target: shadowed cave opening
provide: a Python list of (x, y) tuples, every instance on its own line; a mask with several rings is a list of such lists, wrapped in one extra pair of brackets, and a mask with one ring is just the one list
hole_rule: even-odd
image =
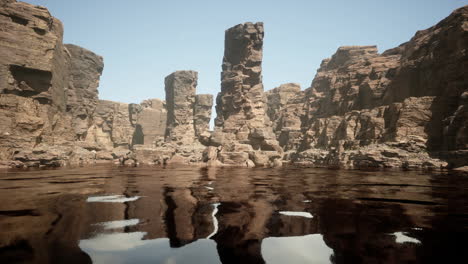
[(135, 127), (135, 130), (132, 139), (132, 145), (143, 145), (144, 143), (144, 134), (142, 128), (143, 127), (139, 124), (138, 123)]
[(27, 25), (29, 21), (28, 20), (17, 16), (12, 15), (8, 16), (11, 18), (12, 22), (25, 26)]
[(34, 259), (34, 250), (30, 244), (27, 240), (16, 240), (11, 244), (6, 246), (0, 247), (0, 263), (31, 263)]
[(46, 30), (40, 28), (34, 27), (33, 29), (36, 33), (40, 35), (44, 35), (46, 34)]
[(26, 67), (17, 65), (10, 65), (9, 69), (14, 79), (18, 89), (15, 93), (21, 96), (31, 96), (36, 95), (42, 92), (48, 91), (51, 85), (52, 75), (51, 71), (45, 71)]

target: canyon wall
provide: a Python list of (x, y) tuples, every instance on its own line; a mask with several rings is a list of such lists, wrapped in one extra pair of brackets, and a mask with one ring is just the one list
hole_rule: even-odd
[(268, 112), (271, 118), (276, 120), (275, 132), (282, 147), (293, 152), (289, 156), (295, 163), (345, 167), (456, 167), (468, 165), (468, 107), (467, 103), (468, 91), (467, 68), (468, 58), (466, 48), (468, 44), (468, 7), (462, 7), (431, 28), (417, 32), (411, 40), (397, 47), (379, 54), (376, 46), (354, 46), (340, 47), (330, 59), (323, 60), (311, 85), (300, 95), (291, 84), (281, 86), (269, 92)]
[[(102, 58), (79, 47), (73, 46), (66, 46), (62, 44), (63, 28), (60, 21), (52, 17), (45, 8), (14, 1), (3, 1), (0, 7), (0, 27), (2, 31), (0, 37), (0, 160), (15, 160), (20, 163), (25, 162), (29, 165), (33, 163), (41, 163), (47, 165), (58, 165), (59, 161), (70, 154), (63, 149), (71, 149), (75, 147), (73, 143), (82, 131), (83, 122), (87, 122), (95, 100), (93, 93), (97, 93), (97, 85), (102, 69)], [(77, 62), (80, 56), (91, 58), (92, 63)]]
[(0, 166), (12, 167), (51, 166), (61, 166), (67, 164), (82, 164), (100, 161), (109, 161), (135, 163), (137, 159), (145, 163), (161, 163), (171, 160), (182, 163), (201, 162), (203, 147), (199, 140), (206, 139), (210, 136), (208, 131), (213, 99), (211, 95), (195, 95), (198, 73), (191, 71), (178, 71), (166, 77), (167, 102), (157, 99), (150, 99), (137, 104), (128, 104), (98, 99), (99, 80), (104, 67), (103, 58), (83, 48), (70, 44), (63, 45), (63, 27), (60, 21), (50, 15), (46, 8), (15, 1), (2, 1), (0, 7), (0, 25), (2, 31), (0, 41)]

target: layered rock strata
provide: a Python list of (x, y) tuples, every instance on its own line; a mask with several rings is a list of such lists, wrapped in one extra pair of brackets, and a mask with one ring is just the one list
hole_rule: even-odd
[[(282, 150), (275, 137), (265, 110), (266, 104), (262, 81), (262, 56), (264, 31), (262, 23), (244, 23), (226, 30), (225, 35), (225, 51), (223, 61), (221, 79), (221, 91), (217, 97), (215, 128), (211, 141), (212, 149), (207, 151), (207, 160), (217, 160), (224, 164), (254, 166), (252, 165), (263, 166), (279, 162), (282, 155)], [(212, 150), (217, 147), (217, 151)]]
[(165, 78), (165, 84), (166, 100), (168, 108), (168, 115), (166, 137), (167, 140), (183, 144), (192, 144), (195, 140), (194, 115), (195, 97), (198, 75), (198, 73), (193, 71), (178, 71), (171, 74)]
[[(195, 95), (197, 73), (192, 71), (181, 71), (173, 73), (166, 79), (167, 103), (157, 99), (146, 100), (139, 104), (128, 104), (97, 99), (99, 80), (103, 70), (103, 58), (83, 48), (74, 45), (62, 43), (63, 29), (61, 22), (52, 16), (45, 8), (15, 1), (2, 1), (0, 8), (0, 24), (2, 31), (0, 38), (0, 154), (1, 166), (61, 166), (65, 164), (80, 164), (100, 161), (122, 161), (134, 162), (140, 160), (149, 163), (161, 163), (172, 160), (187, 163), (200, 161), (204, 147), (198, 140), (199, 137), (209, 138), (208, 127), (213, 98), (209, 95)], [(184, 147), (176, 146), (184, 143)]]
[(287, 83), (266, 92), (267, 100), (267, 112), (268, 116), (272, 122), (272, 126), (280, 145), (287, 153), (295, 153), (299, 147), (303, 138), (301, 129), (302, 119), (304, 115), (304, 91), (301, 91), (300, 84), (291, 83)]
[(64, 45), (71, 56), (69, 71), (69, 83), (66, 91), (67, 101), (67, 111), (72, 114), (72, 124), (75, 133), (79, 140), (83, 139), (86, 135), (86, 133), (91, 124), (92, 120), (91, 118), (98, 102), (98, 92), (99, 80), (104, 67), (103, 58), (87, 50), (77, 46), (69, 44)]
[[(0, 7), (0, 27), (2, 31), (0, 38), (0, 140), (0, 160), (15, 160), (20, 163), (25, 162), (29, 164), (60, 165), (64, 157), (71, 157), (70, 153), (77, 147), (73, 143), (78, 137), (82, 137), (85, 131), (83, 123), (89, 123), (89, 116), (92, 111), (97, 98), (97, 85), (102, 69), (102, 58), (79, 47), (62, 45), (63, 29), (61, 22), (50, 15), (46, 8), (15, 1), (6, 1)], [(88, 58), (89, 62), (79, 61), (84, 57)]]
[[(295, 162), (309, 164), (345, 167), (459, 167), (467, 164), (467, 108), (466, 103), (468, 82), (464, 69), (468, 60), (465, 47), (468, 47), (468, 36), (466, 24), (468, 20), (468, 6), (455, 11), (448, 17), (433, 27), (420, 31), (408, 42), (379, 54), (375, 46), (356, 46), (340, 47), (330, 59), (324, 59), (310, 87), (306, 91), (303, 105), (304, 113), (301, 123), (303, 137), (298, 153), (292, 156)], [(270, 109), (286, 108), (274, 97), (269, 97)], [(296, 103), (290, 102), (286, 107), (294, 108)], [(281, 135), (281, 129), (276, 127), (276, 133)], [(290, 122), (295, 122), (298, 118), (292, 117)], [(275, 110), (271, 110), (271, 115), (277, 115)]]
[[(133, 144), (133, 151), (138, 162), (153, 164), (180, 163), (184, 164), (197, 163), (202, 163), (202, 154), (206, 143), (210, 136), (209, 128), (209, 124), (213, 99), (211, 95), (202, 94), (196, 95), (196, 89), (198, 78), (198, 73), (194, 71), (176, 71), (165, 78), (166, 101), (164, 105), (166, 115), (165, 120), (167, 121), (164, 125), (165, 130), (163, 134), (159, 133), (151, 145), (142, 146), (137, 144)], [(153, 130), (149, 129), (148, 131), (154, 131), (158, 126), (155, 119), (147, 119), (147, 127), (151, 122), (153, 125)], [(163, 124), (161, 122), (158, 131), (162, 132)], [(143, 125), (142, 134), (147, 138)], [(144, 101), (142, 104), (144, 108), (146, 104)]]
[(194, 124), (195, 134), (198, 138), (202, 142), (206, 143), (209, 138), (211, 134), (209, 125), (211, 118), (213, 102), (213, 95), (209, 94), (200, 94), (195, 96), (194, 115)]

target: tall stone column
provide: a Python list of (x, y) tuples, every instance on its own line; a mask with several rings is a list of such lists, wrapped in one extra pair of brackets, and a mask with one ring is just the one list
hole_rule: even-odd
[(194, 116), (195, 95), (197, 83), (198, 73), (194, 71), (176, 71), (165, 78), (166, 105), (167, 107), (167, 127), (165, 136), (166, 140), (178, 144), (191, 144), (195, 141)]
[[(264, 32), (262, 23), (244, 23), (233, 27), (225, 31), (225, 51), (223, 61), (221, 79), (221, 91), (217, 97), (217, 117), (215, 121), (215, 132), (212, 139), (214, 145), (222, 145), (223, 149), (220, 153), (219, 160), (224, 163), (231, 163), (238, 164), (252, 160), (258, 165), (265, 165), (281, 157), (282, 150), (274, 136), (269, 119), (266, 115), (264, 90), (262, 82), (262, 56)], [(257, 159), (255, 157), (263, 156)]]

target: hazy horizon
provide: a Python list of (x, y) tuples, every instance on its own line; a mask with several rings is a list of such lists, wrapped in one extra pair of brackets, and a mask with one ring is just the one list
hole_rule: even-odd
[(199, 74), (197, 93), (209, 93), (216, 96), (220, 89), (220, 76), (224, 45), (224, 30), (238, 24), (248, 22), (265, 22), (263, 69), (263, 82), (266, 91), (283, 83), (294, 82), (300, 84), (302, 89), (308, 88), (322, 60), (331, 56), (339, 46), (360, 45), (377, 45), (380, 53), (408, 41), (416, 32), (434, 25), (447, 16), (455, 9), (468, 4), (468, 0), (438, 1), (364, 1), (355, 2), (345, 1), (295, 1), (286, 3), (282, 1), (239, 1), (234, 2), (204, 1), (142, 1), (138, 4), (120, 0), (112, 1), (95, 1), (89, 0), (68, 2), (56, 0), (28, 0), (24, 2), (46, 6), (52, 14), (64, 23), (64, 42), (81, 46), (103, 56), (105, 65), (99, 88), (100, 99), (131, 103), (138, 103), (147, 98), (165, 98), (164, 87), (164, 77), (177, 70), (196, 70)]

